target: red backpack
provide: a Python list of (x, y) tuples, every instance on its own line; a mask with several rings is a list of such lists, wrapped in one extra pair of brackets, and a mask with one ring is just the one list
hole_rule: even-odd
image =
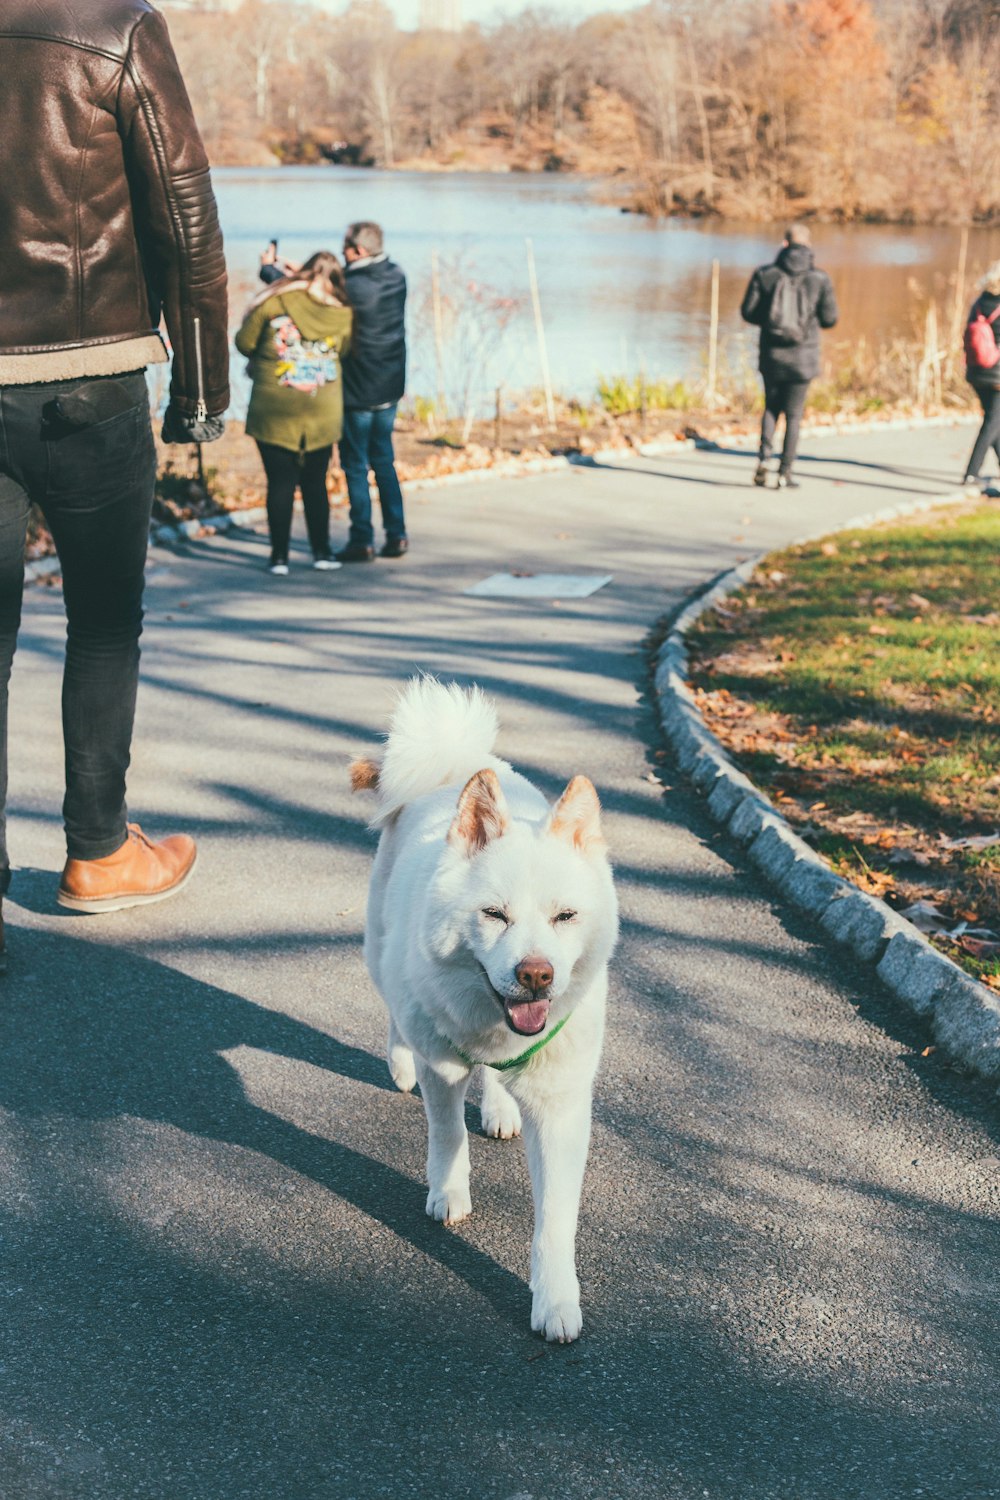
[(1000, 314), (1000, 306), (989, 317), (985, 316), (977, 302), (965, 330), (964, 345), (967, 367), (971, 370), (992, 370), (1000, 361), (1000, 348), (997, 343), (994, 323)]

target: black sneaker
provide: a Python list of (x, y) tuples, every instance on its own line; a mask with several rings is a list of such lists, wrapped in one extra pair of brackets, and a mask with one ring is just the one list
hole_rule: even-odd
[(274, 576), (287, 576), (289, 573), (289, 567), (287, 559), (272, 557), (268, 565), (268, 572)]
[(780, 489), (798, 489), (800, 486), (799, 481), (795, 480), (791, 474), (779, 472), (777, 479), (777, 487)]
[(339, 563), (361, 563), (373, 561), (375, 555), (373, 547), (355, 543), (350, 543), (342, 549), (334, 554), (334, 559)]
[(396, 538), (388, 538), (381, 550), (379, 555), (383, 558), (399, 558), (405, 555), (408, 550), (408, 539), (404, 536)]
[(762, 487), (766, 486), (768, 475), (765, 463), (761, 460), (758, 464), (753, 477), (753, 484), (758, 487)]

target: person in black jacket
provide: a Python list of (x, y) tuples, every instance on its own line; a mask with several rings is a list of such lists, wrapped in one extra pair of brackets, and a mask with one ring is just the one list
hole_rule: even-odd
[[(983, 408), (984, 417), (968, 464), (964, 482), (969, 487), (978, 486), (982, 464), (991, 446), (1000, 460), (1000, 360), (990, 368), (971, 364), (967, 358), (966, 378), (973, 387)], [(997, 261), (983, 277), (981, 294), (971, 308), (968, 321), (970, 325), (979, 315), (993, 323), (995, 341), (1000, 345), (1000, 261)]]
[(364, 562), (374, 559), (374, 538), (368, 471), (374, 470), (386, 536), (380, 557), (401, 558), (408, 549), (402, 494), (395, 467), (392, 434), (398, 402), (404, 393), (406, 361), (405, 324), (406, 281), (403, 271), (384, 253), (382, 229), (373, 222), (358, 222), (349, 226), (344, 243), (348, 295), (354, 314), (351, 352), (344, 362), (344, 421), (339, 452), (347, 483), (350, 507), (350, 531), (347, 545), (334, 555), (341, 563)]
[(801, 421), (810, 382), (820, 373), (820, 329), (833, 328), (839, 315), (830, 276), (815, 267), (808, 226), (794, 223), (787, 230), (782, 248), (774, 262), (754, 271), (741, 306), (742, 319), (760, 328), (759, 368), (764, 382), (765, 400), (758, 463), (753, 482), (760, 487), (767, 483), (767, 472), (778, 416), (785, 415), (785, 434), (777, 481), (779, 488), (797, 488), (793, 473)]

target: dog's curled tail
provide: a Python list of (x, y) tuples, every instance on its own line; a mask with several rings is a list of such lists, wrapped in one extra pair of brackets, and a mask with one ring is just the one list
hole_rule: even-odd
[(492, 752), (499, 729), (494, 703), (476, 686), (465, 690), (457, 684), (443, 684), (431, 677), (413, 678), (402, 691), (393, 714), (381, 767), (370, 767), (376, 773), (374, 782), (366, 776), (361, 783), (377, 790), (379, 807), (372, 824), (379, 825), (416, 798), (447, 785), (466, 782), (476, 771), (494, 763)]

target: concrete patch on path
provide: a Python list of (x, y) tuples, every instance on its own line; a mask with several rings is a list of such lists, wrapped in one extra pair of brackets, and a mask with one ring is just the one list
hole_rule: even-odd
[[(747, 582), (766, 554), (761, 554), (730, 570), (682, 609), (657, 654), (653, 679), (661, 724), (681, 770), (707, 799), (710, 814), (744, 847), (750, 860), (796, 909), (815, 918), (828, 937), (874, 970), (884, 985), (918, 1015), (929, 1018), (936, 1040), (955, 1060), (992, 1082), (1000, 1081), (1000, 999), (929, 944), (920, 932), (882, 901), (867, 895), (831, 870), (792, 829), (766, 796), (738, 769), (702, 719), (687, 681), (686, 633), (701, 615)], [(969, 499), (963, 490), (931, 500), (923, 499), (873, 512), (823, 531), (822, 535), (872, 526)], [(791, 545), (818, 539), (812, 535)]]
[(612, 575), (542, 573), (522, 572), (518, 573), (495, 573), (464, 590), (465, 594), (479, 597), (565, 599), (581, 599), (589, 597), (612, 581)]

